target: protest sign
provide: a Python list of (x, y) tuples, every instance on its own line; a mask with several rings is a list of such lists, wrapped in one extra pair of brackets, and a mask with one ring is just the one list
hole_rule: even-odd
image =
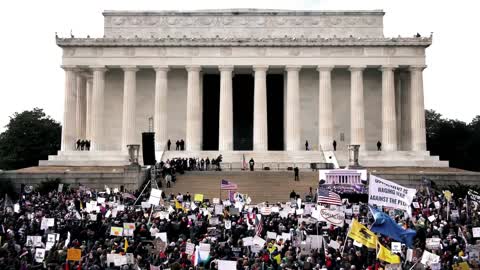
[(417, 202), (413, 202), (413, 207), (418, 209), (419, 207), (420, 209), (419, 203)]
[(428, 220), (431, 222), (435, 221), (436, 217), (433, 215), (432, 215), (428, 217)]
[(412, 189), (404, 187), (395, 183), (381, 178), (373, 175), (370, 175), (369, 186), (368, 203), (371, 205), (383, 206), (387, 207), (406, 211), (411, 216), (411, 208), (410, 206), (416, 193), (416, 189)]
[(114, 256), (114, 264), (115, 266), (119, 266), (126, 265), (127, 263), (127, 257), (119, 254), (114, 254), (117, 256)]
[(219, 260), (218, 261), (218, 270), (236, 270), (237, 268), (237, 261)]
[(42, 237), (40, 236), (27, 236), (26, 246), (29, 247), (41, 247), (42, 245)]
[(112, 225), (110, 235), (117, 236), (122, 236), (123, 234), (123, 228), (121, 227), (113, 227)]
[(149, 204), (158, 206), (161, 199), (161, 197), (162, 191), (158, 189), (152, 188), (148, 202), (149, 202)]
[(141, 207), (144, 208), (150, 208), (151, 206), (152, 205), (148, 202), (141, 202)]
[(319, 221), (322, 221), (326, 222), (335, 226), (342, 227), (344, 224), (345, 217), (345, 213), (343, 211), (339, 210), (334, 210), (326, 208), (320, 206), (319, 211)]
[(123, 235), (126, 236), (134, 236), (135, 227), (135, 223), (123, 223)]
[(189, 255), (193, 255), (195, 247), (196, 246), (192, 243), (188, 243), (187, 242), (186, 247), (185, 253)]
[(320, 235), (308, 235), (310, 236), (306, 237), (310, 239), (311, 247), (313, 249), (320, 249), (322, 246), (323, 241), (323, 237)]
[(253, 245), (255, 245), (263, 247), (266, 242), (265, 240), (257, 235), (253, 238)]
[(244, 246), (252, 246), (253, 244), (253, 237), (246, 237), (242, 239), (243, 245)]
[(215, 210), (215, 215), (223, 215), (223, 205), (219, 204), (216, 204), (214, 208)]
[(197, 202), (203, 202), (204, 198), (204, 195), (202, 194), (195, 194), (194, 197), (194, 201)]
[(62, 183), (61, 182), (58, 186), (57, 192), (60, 193), (62, 192), (64, 184)]
[(360, 214), (360, 206), (358, 205), (354, 205), (353, 204), (352, 209), (353, 214), (358, 214), (356, 215)]
[(213, 198), (212, 200), (213, 204), (219, 204), (220, 203), (220, 199), (218, 198)]
[(385, 270), (402, 270), (402, 265), (400, 264), (389, 264), (385, 265)]
[(56, 240), (56, 235), (54, 234), (48, 234), (47, 237), (47, 242), (55, 242)]
[(39, 263), (42, 263), (45, 257), (45, 254), (46, 250), (42, 248), (37, 248), (35, 251), (35, 261)]
[(265, 238), (270, 239), (275, 239), (277, 238), (277, 234), (274, 232), (268, 232), (267, 230), (267, 237)]
[(165, 232), (159, 232), (161, 233), (156, 233), (155, 236), (155, 238), (160, 238), (160, 240), (166, 243), (168, 243), (167, 238), (167, 233)]
[(289, 233), (282, 233), (281, 237), (284, 241), (289, 240), (291, 240), (291, 234)]
[(434, 203), (436, 209), (440, 209), (441, 207), (441, 206), (440, 202), (437, 201), (435, 202)]
[(413, 260), (413, 249), (407, 249), (406, 260), (407, 261), (412, 262)]
[(476, 238), (480, 237), (480, 227), (473, 227), (472, 230), (473, 237)]
[(224, 223), (225, 229), (229, 230), (230, 228), (231, 230), (232, 222), (229, 220), (225, 220)]
[(80, 261), (81, 259), (81, 249), (69, 248), (67, 251), (67, 260), (70, 261)]
[(439, 256), (429, 252), (425, 250), (423, 254), (421, 259), (421, 263), (427, 266), (431, 266), (430, 265), (435, 263), (439, 263), (440, 259), (440, 257)]
[(328, 245), (334, 249), (337, 250), (340, 248), (340, 244), (336, 241), (332, 240), (331, 239)]
[(401, 243), (399, 242), (391, 242), (391, 252), (394, 253), (401, 253)]
[(428, 249), (432, 250), (436, 250), (441, 248), (441, 239), (439, 238), (427, 238), (425, 247)]

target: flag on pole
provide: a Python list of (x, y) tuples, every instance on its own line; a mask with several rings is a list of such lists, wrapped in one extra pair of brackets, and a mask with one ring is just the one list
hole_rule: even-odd
[(127, 252), (128, 248), (129, 244), (128, 246), (128, 241), (126, 237), (125, 239), (124, 246), (124, 250), (126, 254)]
[(377, 258), (388, 263), (393, 264), (400, 264), (400, 258), (398, 255), (394, 254), (388, 249), (379, 243), (378, 244), (379, 248), (378, 249)]
[(255, 234), (259, 236), (262, 234), (263, 228), (262, 216), (258, 214), (257, 214), (255, 218)]
[(362, 244), (369, 248), (375, 249), (377, 247), (376, 245), (378, 241), (378, 236), (377, 238), (376, 234), (371, 231), (366, 227), (355, 219), (353, 219), (351, 225), (350, 229), (347, 236)]
[(376, 209), (369, 205), (369, 208), (374, 218), (374, 222), (370, 228), (373, 232), (382, 234), (396, 240), (406, 244), (410, 249), (413, 245), (413, 239), (416, 235), (416, 231), (409, 229), (404, 229), (399, 225), (389, 216), (383, 212)]
[(238, 185), (234, 183), (227, 180), (222, 179), (221, 182), (221, 190), (234, 190), (238, 189)]
[(338, 205), (342, 205), (342, 201), (339, 195), (335, 193), (323, 188), (319, 188), (317, 193), (317, 202), (320, 203)]

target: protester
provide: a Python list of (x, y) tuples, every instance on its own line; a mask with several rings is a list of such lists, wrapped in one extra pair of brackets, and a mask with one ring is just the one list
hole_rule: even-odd
[[(480, 248), (475, 239), (479, 237), (480, 221), (478, 211), (479, 195), (471, 190), (469, 197), (457, 197), (448, 191), (437, 192), (428, 187), (415, 190), (410, 204), (401, 207), (407, 211), (392, 208), (368, 206), (367, 202), (353, 203), (339, 201), (333, 192), (319, 193), (324, 197), (312, 199), (328, 203), (309, 203), (314, 196), (311, 188), (304, 200), (293, 190), (286, 202), (252, 204), (248, 195), (232, 191), (226, 201), (215, 198), (203, 198), (203, 194), (166, 194), (157, 189), (146, 188), (146, 193), (121, 191), (117, 188), (108, 188), (98, 191), (83, 187), (66, 189), (62, 186), (45, 194), (34, 192), (20, 194), (19, 200), (2, 199), (1, 226), (0, 269), (194, 269), (227, 269), (226, 264), (238, 269), (252, 270), (269, 269), (400, 269), (450, 269), (454, 266), (460, 269), (478, 269), (478, 255)], [(223, 180), (225, 189), (236, 185)], [(392, 196), (408, 197), (382, 190)]]

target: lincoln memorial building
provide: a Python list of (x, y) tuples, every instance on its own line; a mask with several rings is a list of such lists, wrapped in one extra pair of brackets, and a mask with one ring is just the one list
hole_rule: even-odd
[[(299, 165), (304, 168), (310, 163), (337, 163), (341, 166), (348, 163), (348, 145), (360, 145), (360, 164), (366, 166), (401, 166), (446, 167), (448, 163), (430, 155), (426, 148), (423, 72), (426, 67), (426, 49), (432, 44), (432, 37), (385, 37), (383, 33), (383, 11), (310, 11), (239, 9), (235, 10), (163, 11), (104, 11), (104, 37), (56, 37), (56, 43), (63, 51), (61, 68), (65, 71), (64, 110), (61, 150), (39, 165), (84, 166), (128, 165), (127, 144), (142, 144), (142, 132), (154, 131), (156, 160), (178, 157), (214, 158), (222, 154), (226, 163), (233, 167), (241, 165), (243, 156), (248, 160), (253, 157), (256, 163), (272, 167)], [(76, 151), (77, 139), (92, 141), (90, 151)], [(176, 140), (185, 140), (185, 151), (175, 151)], [(171, 151), (165, 151), (168, 139), (172, 142)], [(379, 140), (383, 151), (376, 151)]]

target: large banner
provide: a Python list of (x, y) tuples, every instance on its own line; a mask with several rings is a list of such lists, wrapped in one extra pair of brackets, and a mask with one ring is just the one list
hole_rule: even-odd
[(404, 187), (393, 182), (380, 178), (370, 174), (368, 201), (369, 204), (403, 210), (410, 214), (411, 210), (410, 206), (416, 193), (416, 189), (412, 189)]

